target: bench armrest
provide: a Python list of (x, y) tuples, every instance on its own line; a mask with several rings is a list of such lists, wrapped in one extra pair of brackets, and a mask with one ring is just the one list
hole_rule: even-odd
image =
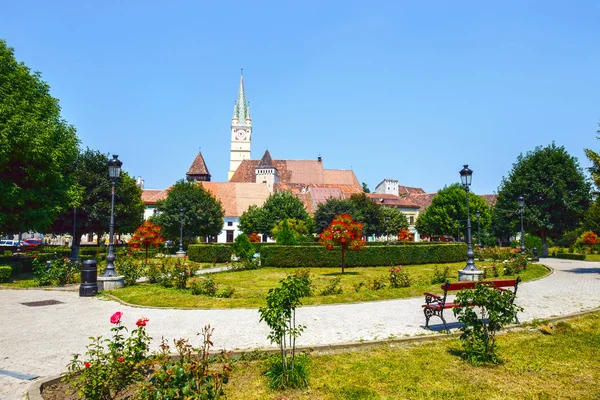
[(438, 295), (431, 293), (427, 292), (423, 294), (425, 295), (425, 301), (427, 304), (434, 303), (440, 303), (442, 299), (442, 297)]

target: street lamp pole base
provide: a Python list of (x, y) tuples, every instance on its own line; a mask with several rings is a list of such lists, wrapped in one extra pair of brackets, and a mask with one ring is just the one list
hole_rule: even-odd
[(176, 257), (181, 258), (182, 258), (186, 256), (186, 252), (181, 250), (176, 252)]
[(119, 289), (124, 287), (124, 276), (116, 276), (110, 277), (102, 276), (98, 276), (97, 279), (98, 287), (98, 291), (109, 290)]
[(480, 270), (464, 270), (464, 269), (458, 271), (458, 280), (461, 281), (479, 281), (483, 279), (483, 275), (484, 271)]

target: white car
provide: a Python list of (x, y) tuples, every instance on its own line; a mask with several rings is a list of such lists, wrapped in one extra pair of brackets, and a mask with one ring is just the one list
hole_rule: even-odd
[(16, 247), (20, 246), (20, 245), (19, 241), (15, 240), (0, 240), (0, 246), (5, 247)]

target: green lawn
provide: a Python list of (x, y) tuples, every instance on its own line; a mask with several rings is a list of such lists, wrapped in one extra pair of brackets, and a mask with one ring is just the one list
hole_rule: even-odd
[(39, 287), (34, 279), (32, 272), (25, 272), (12, 277), (11, 278), (11, 282), (6, 282), (0, 283), (0, 286), (11, 288), (22, 288)]
[(585, 261), (600, 261), (600, 254), (587, 254), (586, 257)]
[[(126, 302), (137, 305), (179, 308), (232, 308), (247, 307), (252, 308), (262, 306), (269, 289), (277, 286), (278, 282), (295, 269), (264, 268), (255, 270), (228, 271), (211, 275), (220, 288), (235, 288), (232, 298), (216, 298), (204, 296), (193, 296), (189, 290), (180, 290), (173, 288), (165, 288), (157, 284), (142, 284), (108, 292), (112, 295)], [(311, 272), (315, 295), (303, 299), (303, 304), (308, 305), (343, 303), (417, 297), (428, 291), (441, 292), (440, 284), (432, 285), (430, 282), (436, 265), (432, 264), (405, 266), (413, 280), (412, 286), (408, 288), (370, 290), (373, 279), (385, 279), (386, 285), (390, 267), (375, 267), (347, 268), (346, 273), (341, 274), (340, 269), (328, 268), (312, 268)], [(521, 275), (525, 281), (542, 277), (548, 273), (547, 268), (537, 264), (531, 264)], [(336, 277), (341, 277), (342, 294), (325, 296), (318, 295), (326, 285)], [(438, 265), (440, 269), (447, 265), (451, 266), (449, 276), (451, 281), (457, 281), (457, 270), (464, 268), (464, 263)], [(364, 282), (363, 287), (357, 292), (354, 287)], [(483, 263), (477, 263), (478, 267), (482, 267)]]
[(309, 388), (302, 390), (272, 391), (267, 389), (265, 377), (261, 374), (265, 369), (265, 361), (235, 362), (229, 382), (225, 387), (229, 399), (276, 399), (287, 398), (296, 400), (311, 399), (505, 399), (600, 399), (600, 314), (596, 313), (553, 325), (552, 334), (542, 334), (540, 330), (533, 328), (498, 336), (499, 352), (505, 363), (497, 366), (473, 367), (459, 357), (463, 350), (456, 339), (445, 339), (421, 343), (389, 343), (331, 353), (313, 353)]

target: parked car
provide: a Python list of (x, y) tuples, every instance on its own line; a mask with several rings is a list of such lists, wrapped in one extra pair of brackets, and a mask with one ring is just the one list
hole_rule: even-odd
[(24, 240), (23, 241), (23, 245), (26, 246), (40, 246), (42, 243), (40, 239), (26, 239)]
[(20, 245), (19, 241), (15, 240), (0, 240), (0, 246), (3, 247), (17, 247)]

